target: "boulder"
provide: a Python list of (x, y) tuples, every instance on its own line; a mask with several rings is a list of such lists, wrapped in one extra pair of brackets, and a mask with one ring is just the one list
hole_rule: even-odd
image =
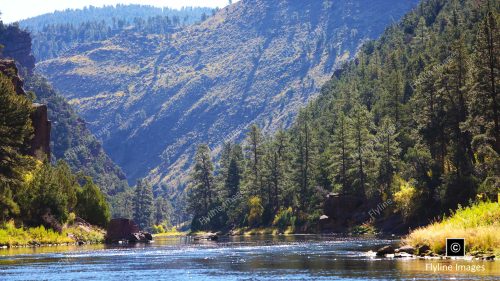
[(126, 242), (130, 243), (145, 242), (149, 242), (153, 240), (153, 238), (151, 234), (147, 232), (141, 231), (139, 227), (132, 220), (128, 219), (118, 218), (120, 219), (112, 219), (109, 224), (107, 230), (106, 239), (106, 243), (115, 243)]
[(193, 237), (194, 240), (205, 240), (216, 241), (220, 238), (219, 237), (217, 233), (206, 233), (206, 234), (198, 236)]
[(403, 246), (395, 250), (396, 253), (405, 253), (413, 255), (415, 252), (415, 248), (409, 245), (404, 245), (406, 246)]
[(339, 232), (345, 232), (350, 227), (363, 223), (366, 219), (366, 213), (365, 208), (362, 207), (364, 202), (361, 197), (349, 194), (337, 193), (329, 193), (326, 197), (323, 206), (323, 211), (324, 215), (320, 216), (319, 225), (322, 231)]
[(377, 250), (376, 255), (379, 256), (383, 256), (396, 253), (395, 252), (395, 250), (392, 246), (388, 245), (389, 246), (385, 246)]
[(422, 245), (417, 247), (417, 254), (420, 255), (426, 255), (429, 251), (430, 253), (430, 247), (427, 245)]

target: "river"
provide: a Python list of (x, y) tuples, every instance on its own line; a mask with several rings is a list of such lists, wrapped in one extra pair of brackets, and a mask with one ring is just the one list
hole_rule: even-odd
[[(388, 244), (397, 243), (397, 240), (388, 240), (326, 236), (295, 235), (291, 236), (262, 236), (221, 238), (218, 242), (196, 241), (187, 237), (159, 238), (152, 244), (129, 246), (111, 246), (98, 245), (0, 249), (0, 280), (131, 280), (135, 281), (152, 280), (296, 280), (481, 280), (500, 280), (500, 262), (473, 261), (429, 260), (377, 258), (366, 255), (367, 251)], [(450, 271), (438, 265), (450, 266)]]

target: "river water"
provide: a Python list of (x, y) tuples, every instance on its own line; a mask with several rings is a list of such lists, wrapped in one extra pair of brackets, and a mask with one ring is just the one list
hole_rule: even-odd
[(268, 280), (500, 280), (500, 262), (440, 260), (432, 261), (425, 260), (378, 258), (367, 255), (367, 251), (385, 245), (398, 242), (393, 240), (323, 236), (295, 235), (274, 237), (270, 236), (238, 237), (221, 238), (218, 242), (196, 241), (186, 237), (168, 238), (158, 238), (153, 244), (129, 246), (115, 246), (111, 247), (102, 245), (6, 249), (0, 250), (0, 280), (131, 280), (135, 281), (146, 280)]

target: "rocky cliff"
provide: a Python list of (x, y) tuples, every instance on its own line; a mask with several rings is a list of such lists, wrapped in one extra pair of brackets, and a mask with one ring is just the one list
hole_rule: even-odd
[[(33, 109), (31, 115), (31, 120), (33, 128), (33, 138), (31, 139), (28, 154), (37, 158), (40, 160), (50, 159), (50, 145), (51, 123), (48, 118), (47, 109), (46, 105), (37, 103), (33, 103)], [(10, 78), (17, 94), (21, 95), (28, 96), (23, 87), (23, 82), (19, 76), (17, 66), (13, 60), (0, 60), (0, 72)]]
[(26, 68), (30, 73), (35, 66), (35, 59), (31, 53), (31, 38), (29, 33), (25, 31), (19, 29), (17, 25), (10, 25), (6, 26), (0, 23), (0, 43), (3, 47), (0, 53), (2, 57), (12, 59), (14, 60), (19, 64), (17, 65)]
[(341, 0), (337, 1), (325, 0), (300, 1), (282, 0), (244, 0), (223, 9), (203, 23), (186, 28), (172, 35), (152, 35), (126, 32), (108, 40), (81, 45), (67, 52), (66, 56), (42, 62), (37, 65), (37, 70), (46, 75), (53, 85), (64, 93), (96, 132), (106, 129), (103, 139), (105, 148), (111, 156), (125, 171), (131, 181), (139, 177), (149, 176), (153, 181), (176, 185), (184, 179), (197, 143), (206, 142), (217, 152), (224, 142), (241, 138), (249, 124), (258, 123), (267, 130), (274, 130), (290, 123), (298, 109), (317, 94), (321, 85), (329, 79), (336, 67), (353, 56), (361, 42), (377, 37), (387, 26), (414, 6), (418, 0), (387, 1), (383, 0)]
[(34, 136), (31, 142), (31, 147), (28, 152), (32, 155), (44, 160), (47, 155), (50, 160), (65, 160), (75, 172), (81, 171), (85, 174), (93, 177), (95, 182), (108, 194), (113, 195), (127, 187), (124, 174), (105, 153), (97, 139), (88, 130), (84, 121), (76, 115), (71, 107), (64, 98), (54, 91), (49, 83), (37, 73), (33, 73), (34, 59), (31, 53), (31, 41), (29, 33), (19, 29), (17, 25), (3, 25), (0, 21), (0, 43), (3, 47), (3, 51), (0, 55), (0, 70), (12, 79), (16, 92), (21, 95), (26, 95), (25, 89), (34, 93), (36, 97), (33, 111), (31, 116), (34, 130)]

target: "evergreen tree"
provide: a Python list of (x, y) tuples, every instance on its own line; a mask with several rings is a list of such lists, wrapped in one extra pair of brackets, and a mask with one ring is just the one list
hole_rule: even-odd
[(21, 186), (23, 173), (27, 172), (32, 162), (29, 157), (23, 156), (26, 151), (28, 141), (32, 134), (31, 119), (30, 121), (31, 103), (27, 98), (16, 93), (13, 85), (10, 79), (0, 72), (0, 174), (0, 220), (4, 220), (19, 213), (19, 206), (14, 200), (14, 192)]
[(353, 179), (352, 186), (352, 192), (357, 195), (363, 198), (366, 196), (366, 192), (371, 180), (370, 167), (369, 163), (371, 159), (370, 158), (373, 152), (373, 146), (371, 130), (373, 126), (370, 113), (365, 106), (357, 104), (355, 105), (351, 114), (352, 126), (350, 134), (354, 142), (354, 148), (351, 157), (352, 157), (353, 165), (350, 171), (350, 175)]
[(289, 204), (292, 202), (285, 202), (285, 189), (287, 185), (287, 167), (286, 167), (288, 159), (289, 141), (287, 135), (282, 131), (278, 131), (275, 136), (274, 139), (268, 142), (265, 147), (264, 170), (266, 181), (266, 185), (268, 188), (268, 204), (267, 208), (271, 215), (275, 215), (285, 204)]
[(315, 185), (316, 159), (317, 161), (316, 146), (316, 142), (313, 128), (311, 122), (311, 116), (310, 111), (307, 110), (300, 112), (297, 118), (296, 125), (292, 132), (295, 136), (293, 142), (294, 148), (293, 165), (294, 163), (293, 179), (297, 187), (296, 191), (299, 199), (298, 205), (299, 209), (306, 213), (312, 207), (309, 203), (309, 198), (311, 198)]
[(337, 191), (348, 192), (351, 183), (348, 172), (352, 166), (352, 162), (350, 156), (353, 152), (353, 143), (351, 138), (351, 134), (349, 134), (351, 125), (351, 120), (341, 111), (336, 118), (335, 126), (329, 151), (330, 155), (330, 167), (332, 172), (331, 174), (332, 182), (334, 182)]
[(375, 139), (375, 147), (377, 163), (378, 184), (380, 187), (379, 195), (383, 198), (387, 198), (389, 194), (394, 173), (397, 171), (397, 167), (400, 160), (400, 153), (401, 151), (397, 140), (398, 134), (396, 131), (396, 126), (390, 117), (385, 117), (381, 122), (380, 126), (378, 127)]
[(155, 207), (154, 218), (154, 224), (157, 225), (164, 225), (168, 227), (171, 226), (171, 219), (170, 219), (172, 212), (172, 206), (170, 202), (164, 198), (162, 197), (157, 197), (154, 203)]
[(149, 229), (152, 227), (154, 218), (154, 200), (153, 196), (152, 187), (149, 183), (144, 180), (139, 180), (136, 186), (134, 202), (134, 220), (140, 228), (145, 229)]
[(87, 221), (92, 224), (104, 227), (107, 225), (110, 219), (110, 211), (109, 206), (103, 194), (99, 189), (93, 182), (91, 178), (86, 177), (84, 186), (78, 191), (77, 198), (76, 212), (78, 216), (79, 216)]
[(18, 192), (17, 199), (21, 208), (21, 216), (28, 225), (42, 225), (61, 230), (61, 224), (65, 223), (70, 213), (74, 211), (78, 201), (77, 192), (80, 188), (77, 177), (71, 173), (68, 165), (64, 161), (59, 161), (55, 167), (52, 167), (49, 162), (39, 166), (32, 178), (23, 189)]
[(244, 148), (245, 152), (246, 165), (245, 184), (245, 193), (249, 196), (259, 196), (261, 200), (267, 198), (262, 194), (264, 193), (262, 181), (262, 162), (263, 150), (262, 145), (263, 139), (260, 128), (256, 125), (252, 125), (246, 139)]
[(224, 187), (227, 193), (226, 197), (231, 198), (235, 196), (240, 192), (240, 188), (243, 170), (243, 154), (241, 146), (235, 145), (231, 150), (229, 159), (229, 163), (225, 180)]
[(195, 163), (191, 175), (191, 182), (188, 188), (188, 210), (194, 215), (192, 223), (192, 228), (197, 229), (206, 229), (210, 226), (207, 225), (208, 221), (201, 222), (202, 217), (207, 215), (210, 210), (211, 209), (216, 198), (214, 179), (214, 166), (211, 159), (211, 151), (207, 144), (200, 144), (198, 147), (195, 157)]

